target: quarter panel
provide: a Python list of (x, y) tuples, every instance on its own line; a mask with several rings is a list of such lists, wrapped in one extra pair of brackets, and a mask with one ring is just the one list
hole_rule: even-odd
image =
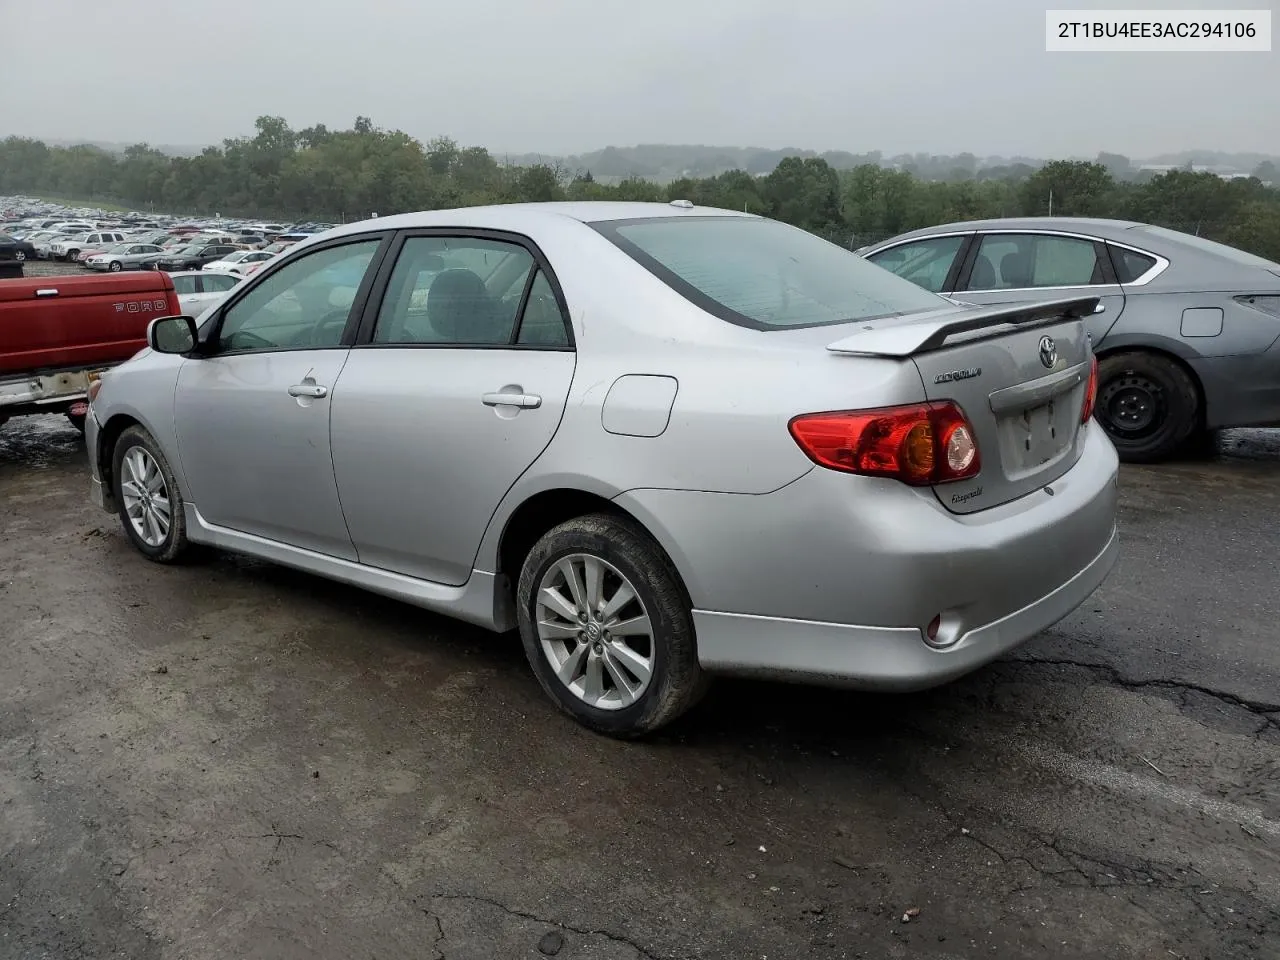
[[(1257, 353), (1267, 349), (1280, 338), (1280, 318), (1241, 306), (1229, 294), (1215, 293), (1196, 294), (1188, 293), (1151, 293), (1130, 294), (1124, 314), (1100, 345), (1110, 350), (1120, 345), (1129, 346), (1147, 341), (1184, 358), (1236, 356)], [(1193, 309), (1222, 310), (1222, 331), (1216, 336), (1183, 337), (1181, 330), (1183, 313)]]
[[(606, 485), (621, 489), (643, 486), (757, 493), (776, 489), (806, 472), (812, 465), (786, 430), (789, 418), (801, 413), (923, 400), (920, 378), (909, 362), (831, 355), (824, 346), (850, 333), (850, 325), (763, 332), (736, 326), (701, 311), (588, 227), (576, 223), (574, 232), (534, 237), (556, 271), (566, 299), (577, 342), (578, 366), (561, 427), (535, 470), (565, 474), (590, 473)], [(605, 400), (618, 378), (633, 374), (674, 378), (679, 384), (666, 429), (656, 438), (609, 434), (600, 423)]]

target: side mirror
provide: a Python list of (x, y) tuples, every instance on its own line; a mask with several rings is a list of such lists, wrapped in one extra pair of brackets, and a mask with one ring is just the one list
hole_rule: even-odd
[(196, 348), (198, 334), (195, 320), (189, 316), (181, 315), (157, 318), (148, 325), (147, 338), (149, 346), (158, 353), (171, 354), (188, 354)]

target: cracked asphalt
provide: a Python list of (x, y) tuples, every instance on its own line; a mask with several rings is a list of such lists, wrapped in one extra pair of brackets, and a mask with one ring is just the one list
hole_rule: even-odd
[(939, 691), (890, 697), (749, 682), (720, 682), (701, 708), (659, 740), (623, 745), (584, 732), (550, 708), (524, 664), (518, 643), (282, 568), (224, 556), (195, 567), (159, 568), (133, 552), (113, 519), (89, 506), (83, 441), (60, 419), (16, 421), (0, 428), (0, 958), (371, 958), (677, 960), (700, 958), (1280, 958), (1280, 592), (1276, 588), (1280, 445), (1275, 432), (1233, 432), (1206, 460), (1122, 471), (1122, 558), (1109, 583), (1075, 614), (1007, 659)]

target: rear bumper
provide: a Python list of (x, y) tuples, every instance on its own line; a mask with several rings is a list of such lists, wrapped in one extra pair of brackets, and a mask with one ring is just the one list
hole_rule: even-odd
[[(1116, 560), (1117, 452), (1096, 422), (1089, 424), (1078, 463), (1051, 484), (1010, 503), (971, 514), (950, 514), (929, 490), (913, 489), (890, 480), (856, 477), (818, 468), (772, 494), (749, 496), (663, 490), (633, 491), (616, 499), (658, 537), (681, 573), (693, 602), (700, 662), (712, 671), (800, 677), (889, 689), (925, 687), (949, 680), (999, 656), (1072, 611), (1100, 584)], [(925, 629), (938, 616), (940, 648), (925, 643)]]
[(941, 685), (970, 672), (999, 657), (1070, 614), (1104, 582), (1119, 554), (1118, 532), (1114, 530), (1105, 548), (1082, 570), (1056, 590), (994, 622), (967, 631), (955, 645), (941, 650), (926, 645), (918, 628), (888, 628), (694, 611), (694, 622), (702, 665), (710, 671), (808, 681), (873, 690), (905, 692)]
[(1280, 339), (1265, 351), (1254, 355), (1204, 358), (1189, 361), (1202, 386), (1206, 401), (1205, 420), (1209, 429), (1237, 427), (1280, 425)]
[(55, 405), (84, 398), (88, 388), (91, 370), (77, 370), (0, 381), (0, 407), (19, 406)]

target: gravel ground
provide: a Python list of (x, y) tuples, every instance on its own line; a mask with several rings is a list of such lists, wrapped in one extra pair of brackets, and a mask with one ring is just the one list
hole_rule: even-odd
[(54, 261), (29, 260), (24, 263), (24, 276), (30, 278), (72, 275), (84, 275), (94, 272), (77, 264)]
[(1233, 432), (1214, 459), (1122, 472), (1123, 556), (1113, 576), (1085, 607), (1005, 660), (946, 688), (921, 695), (880, 697), (763, 683), (721, 682), (696, 713), (655, 741), (624, 745), (585, 733), (545, 703), (514, 642), (301, 573), (229, 556), (175, 569), (149, 564), (129, 547), (114, 519), (89, 506), (83, 441), (59, 419), (30, 419), (0, 428), (0, 957), (25, 958), (562, 958), (610, 960), (869, 958), (1280, 958), (1280, 593), (1275, 588), (1280, 445), (1273, 433)]

